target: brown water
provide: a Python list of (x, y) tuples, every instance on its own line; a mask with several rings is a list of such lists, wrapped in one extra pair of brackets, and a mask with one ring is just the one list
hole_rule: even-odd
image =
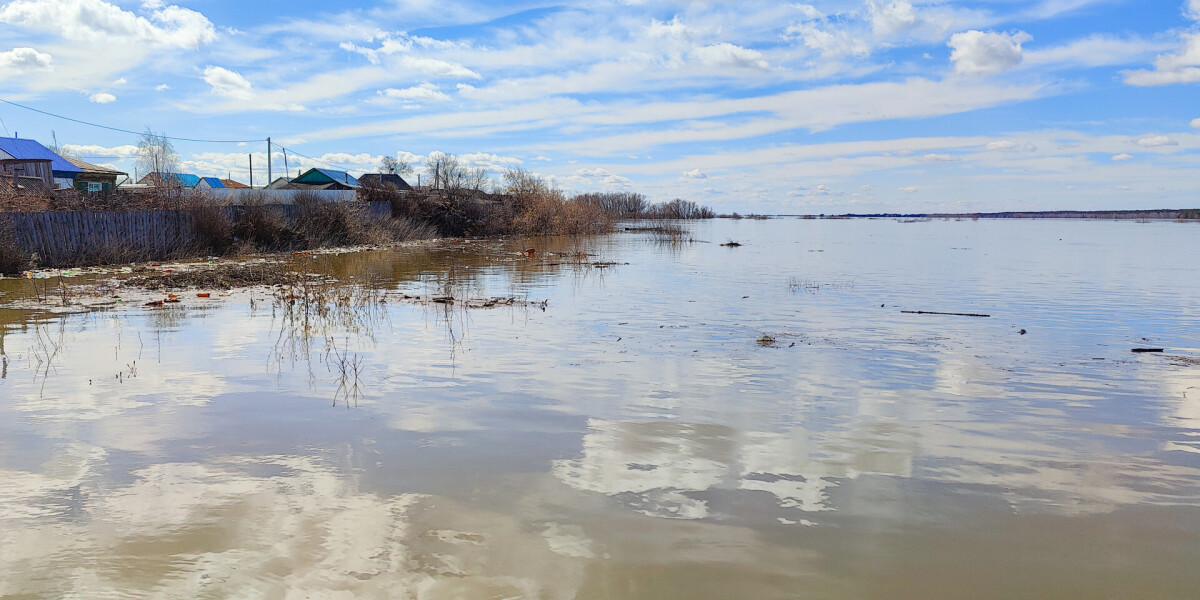
[[(691, 236), (709, 243), (667, 245), (633, 232), (589, 240), (498, 243), (341, 256), (328, 265), (343, 279), (383, 281), (392, 298), (384, 306), (361, 301), (304, 316), (261, 290), (164, 309), (129, 307), (60, 318), (5, 313), (0, 401), (0, 597), (27, 598), (1195, 598), (1200, 587), (1200, 254), (1200, 227), (1195, 224), (1033, 221), (926, 222), (777, 220), (697, 223)], [(549, 300), (546, 305), (472, 309), (398, 301), (398, 293)], [(589, 252), (609, 268), (584, 267), (549, 252)], [(987, 314), (990, 318), (905, 314), (901, 309)], [(28, 281), (0, 281), (12, 299)], [(541, 250), (531, 261), (515, 251), (532, 243)], [(1134, 347), (1162, 347), (1162, 355), (1130, 353)]]

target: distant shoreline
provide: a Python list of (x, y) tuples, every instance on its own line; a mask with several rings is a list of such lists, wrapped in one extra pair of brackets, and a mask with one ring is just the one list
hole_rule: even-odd
[(965, 219), (1074, 219), (1147, 220), (1200, 220), (1200, 209), (1153, 209), (1149, 210), (1124, 210), (1090, 211), (1069, 210), (1063, 211), (1020, 211), (961, 213), (888, 213), (825, 215), (778, 215), (781, 216), (797, 216), (803, 218), (893, 218), (916, 219), (942, 219), (946, 218)]

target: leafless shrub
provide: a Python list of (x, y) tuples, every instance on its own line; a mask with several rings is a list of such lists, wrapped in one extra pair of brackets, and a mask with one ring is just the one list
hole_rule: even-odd
[(214, 255), (225, 255), (233, 246), (233, 234), (234, 224), (227, 214), (226, 203), (206, 194), (196, 194), (187, 198), (183, 207), (191, 214), (195, 232), (196, 244), (195, 251), (203, 254)]
[(11, 220), (3, 215), (0, 215), (0, 273), (7, 274), (14, 274), (22, 272), (29, 266), (31, 255), (20, 244), (17, 236), (17, 232)]
[(639, 218), (646, 210), (649, 204), (643, 194), (632, 192), (607, 192), (603, 193), (588, 193), (575, 196), (571, 201), (586, 203), (597, 207), (612, 218), (621, 219), (630, 219)]
[(645, 212), (642, 218), (667, 219), (708, 219), (715, 218), (715, 213), (709, 208), (687, 200), (677, 198), (668, 202), (650, 206)]
[(265, 204), (252, 196), (248, 196), (242, 205), (235, 209), (236, 215), (231, 222), (232, 243), (242, 248), (266, 251), (279, 250), (289, 247), (294, 236), (287, 228), (287, 223), (280, 207)]

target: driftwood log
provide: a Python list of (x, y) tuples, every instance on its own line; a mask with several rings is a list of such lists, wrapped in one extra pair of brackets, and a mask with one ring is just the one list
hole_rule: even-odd
[(948, 312), (926, 311), (917, 311), (903, 310), (902, 313), (911, 314), (937, 315), (987, 318), (991, 316), (987, 314), (960, 313)]

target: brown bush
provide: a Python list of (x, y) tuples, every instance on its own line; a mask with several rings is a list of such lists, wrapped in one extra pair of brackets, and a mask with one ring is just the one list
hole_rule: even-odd
[(294, 236), (287, 228), (287, 223), (281, 206), (265, 204), (263, 195), (250, 194), (243, 197), (243, 204), (231, 208), (231, 243), (241, 252), (248, 250), (271, 251), (285, 249), (285, 242), (289, 243)]
[(360, 202), (324, 201), (315, 195), (302, 192), (295, 196), (296, 214), (294, 226), (298, 239), (302, 239), (306, 247), (340, 246), (374, 244), (382, 244), (391, 241), (381, 219), (372, 217), (368, 212), (365, 204)]
[(0, 273), (7, 274), (18, 274), (29, 267), (31, 255), (19, 243), (16, 229), (10, 219), (0, 214)]
[(196, 244), (194, 251), (198, 253), (219, 256), (228, 253), (234, 245), (234, 224), (228, 215), (227, 203), (205, 194), (193, 194), (186, 199), (183, 207), (191, 214), (195, 230)]

